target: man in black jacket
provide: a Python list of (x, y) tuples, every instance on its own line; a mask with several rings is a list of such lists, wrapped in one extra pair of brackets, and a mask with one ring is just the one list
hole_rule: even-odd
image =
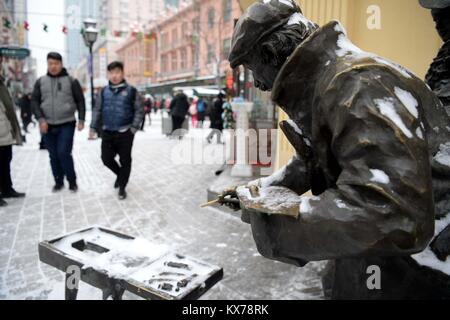
[[(77, 179), (74, 167), (74, 163), (72, 155), (75, 129), (76, 125), (79, 131), (84, 130), (85, 114), (85, 101), (82, 89), (78, 81), (69, 76), (66, 70), (63, 66), (62, 57), (59, 53), (53, 52), (48, 54), (47, 58), (48, 68), (48, 74), (37, 80), (32, 96), (32, 107), (35, 117), (39, 122), (40, 128), (46, 148), (49, 152), (52, 170), (55, 181), (53, 192), (57, 192), (63, 189), (64, 185), (64, 177), (68, 180), (70, 191), (74, 192), (78, 191)], [(78, 124), (77, 126), (75, 114), (78, 111)]]
[(22, 96), (19, 101), (20, 113), (22, 122), (22, 126), (25, 133), (29, 133), (28, 128), (29, 124), (33, 122), (32, 119), (31, 97), (31, 96), (32, 95), (27, 93)]
[[(321, 28), (304, 17), (296, 1), (259, 0), (249, 8), (236, 25), (229, 60), (233, 68), (244, 65), (253, 71), (256, 86), (263, 90), (272, 90), (272, 98), (291, 118), (279, 124), (297, 153), (288, 165), (272, 176), (225, 193), (221, 196), (238, 196), (243, 213), (243, 220), (250, 223), (259, 252), (265, 257), (300, 266), (312, 261), (332, 260), (324, 283), (327, 296), (337, 299), (387, 299), (450, 298), (450, 276), (445, 273), (444, 262), (450, 252), (429, 248), (430, 241), (446, 241), (438, 235), (445, 226), (450, 210), (450, 134), (449, 119), (441, 103), (423, 81), (401, 66), (364, 51), (352, 44), (341, 24), (334, 20)], [(373, 267), (380, 268), (381, 287), (368, 285)], [(425, 250), (425, 256), (415, 255)], [(312, 196), (304, 193), (312, 191)]]
[(211, 126), (210, 127), (212, 130), (210, 134), (208, 135), (207, 140), (210, 144), (215, 135), (217, 136), (217, 144), (221, 143), (222, 134), (223, 130), (223, 121), (222, 117), (224, 100), (223, 101), (224, 96), (221, 92), (217, 97), (218, 98), (214, 101), (213, 106), (210, 111), (209, 117), (211, 122)]
[[(137, 89), (129, 85), (124, 78), (124, 65), (120, 62), (112, 62), (108, 67), (109, 85), (102, 90), (97, 97), (91, 125), (90, 138), (93, 138), (96, 132), (100, 134), (102, 138), (101, 155), (102, 160), (105, 166), (111, 170), (117, 177), (114, 187), (119, 189), (119, 199), (123, 200), (127, 198), (126, 188), (130, 178), (132, 161), (132, 148), (135, 134), (139, 130), (144, 117), (144, 109)], [(115, 158), (118, 154), (120, 158), (120, 164), (116, 162)]]

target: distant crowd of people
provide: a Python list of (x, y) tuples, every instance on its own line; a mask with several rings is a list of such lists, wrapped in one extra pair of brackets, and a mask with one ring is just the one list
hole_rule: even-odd
[(204, 100), (202, 97), (197, 97), (189, 98), (184, 92), (180, 91), (175, 94), (168, 108), (172, 118), (172, 133), (182, 128), (188, 116), (191, 118), (191, 124), (193, 128), (203, 128), (206, 117), (208, 117), (210, 121), (210, 129), (212, 129), (206, 140), (210, 144), (216, 135), (218, 144), (222, 143), (222, 133), (224, 129), (233, 129), (235, 126), (235, 117), (230, 102), (230, 98), (225, 99), (225, 94), (219, 93), (217, 97), (212, 103)]

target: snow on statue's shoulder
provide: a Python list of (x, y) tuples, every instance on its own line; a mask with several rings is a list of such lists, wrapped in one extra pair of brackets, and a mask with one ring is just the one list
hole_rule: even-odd
[(348, 37), (344, 34), (340, 34), (338, 38), (337, 45), (339, 49), (335, 52), (338, 57), (342, 57), (346, 55), (350, 54), (354, 56), (367, 56), (368, 54), (366, 53), (351, 42)]
[(338, 49), (335, 52), (338, 57), (343, 57), (348, 55), (356, 59), (371, 58), (376, 62), (383, 65), (388, 66), (395, 70), (403, 76), (407, 78), (412, 78), (413, 73), (409, 70), (402, 66), (396, 63), (392, 62), (377, 55), (376, 54), (364, 51), (351, 42), (347, 35), (345, 30), (342, 25), (338, 22), (334, 28), (336, 32), (340, 33), (338, 37), (337, 44)]
[(397, 126), (403, 133), (407, 137), (411, 139), (413, 136), (412, 132), (408, 128), (403, 121), (399, 114), (397, 113), (394, 102), (394, 98), (389, 97), (382, 99), (375, 99), (374, 102), (381, 114), (387, 118)]
[(418, 106), (419, 105), (417, 101), (411, 93), (400, 88), (396, 87), (395, 88), (395, 93), (396, 95), (405, 107), (406, 107), (410, 114), (417, 118), (419, 117)]
[[(290, 0), (279, 0), (279, 2), (284, 4), (285, 5), (290, 6), (288, 7), (294, 8), (294, 6), (291, 2)], [(271, 2), (273, 0), (263, 0), (264, 3), (267, 4)]]

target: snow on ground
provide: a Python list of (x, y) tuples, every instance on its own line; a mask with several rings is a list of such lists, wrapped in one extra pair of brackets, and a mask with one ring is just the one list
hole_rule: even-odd
[[(133, 154), (133, 170), (128, 191), (129, 196), (126, 201), (120, 202), (113, 187), (114, 177), (102, 164), (100, 158), (100, 141), (87, 141), (87, 131), (76, 134), (74, 155), (80, 191), (73, 195), (66, 190), (57, 194), (51, 194), (52, 180), (47, 152), (37, 150), (39, 138), (38, 129), (33, 127), (26, 146), (14, 148), (13, 177), (16, 189), (27, 192), (26, 199), (9, 201), (9, 206), (0, 210), (0, 299), (64, 299), (64, 278), (62, 273), (49, 266), (39, 262), (37, 247), (39, 241), (55, 239), (57, 236), (94, 225), (102, 226), (145, 239), (153, 244), (161, 244), (177, 248), (177, 252), (224, 268), (224, 279), (207, 293), (202, 299), (322, 299), (321, 282), (318, 272), (323, 268), (323, 263), (310, 263), (303, 269), (265, 259), (258, 254), (249, 225), (242, 223), (240, 219), (216, 208), (200, 209), (200, 205), (206, 201), (206, 188), (216, 180), (214, 173), (220, 166), (216, 164), (173, 164), (171, 157), (174, 149), (180, 146), (178, 140), (171, 140), (161, 134), (161, 121), (158, 115), (153, 121), (153, 127), (146, 127), (146, 132), (137, 134)], [(79, 299), (100, 299), (102, 294), (99, 290), (82, 283), (79, 292)], [(202, 150), (220, 163), (220, 151), (224, 146), (206, 144)], [(192, 130), (184, 143), (189, 145), (189, 138), (196, 137), (204, 141), (210, 130)], [(130, 294), (125, 294), (124, 299), (138, 299)]]

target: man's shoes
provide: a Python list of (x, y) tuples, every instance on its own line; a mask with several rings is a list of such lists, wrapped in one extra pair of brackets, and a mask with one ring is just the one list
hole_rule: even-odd
[(120, 188), (119, 187), (119, 181), (117, 178), (114, 185), (115, 190), (116, 189)]
[(60, 191), (64, 188), (64, 184), (57, 183), (57, 185), (56, 183), (52, 190), (53, 193), (56, 193)]
[(78, 187), (77, 183), (72, 183), (69, 185), (69, 189), (72, 193), (76, 193), (78, 191)]
[(119, 191), (119, 200), (125, 200), (127, 197), (127, 193), (124, 188), (120, 188)]
[(4, 201), (1, 197), (0, 200), (0, 207), (4, 207), (8, 205), (6, 201)]
[(13, 189), (12, 190), (6, 193), (2, 193), (2, 197), (6, 199), (11, 198), (24, 198), (26, 194), (24, 193), (20, 193)]

